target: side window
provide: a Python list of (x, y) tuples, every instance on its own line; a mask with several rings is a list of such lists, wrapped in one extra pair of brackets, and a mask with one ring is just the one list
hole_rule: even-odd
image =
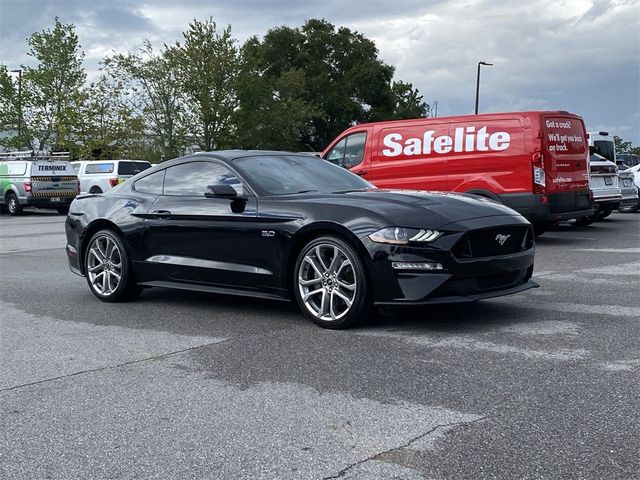
[(98, 174), (113, 173), (114, 169), (114, 163), (87, 163), (85, 169), (85, 174)]
[(7, 168), (6, 175), (13, 176), (22, 176), (26, 174), (27, 168), (27, 162), (6, 162)]
[(326, 160), (337, 165), (343, 166), (344, 153), (345, 149), (346, 139), (342, 139), (339, 143), (336, 144), (332, 150), (330, 150), (326, 157)]
[(346, 139), (346, 144), (344, 158), (344, 165), (346, 168), (350, 168), (360, 164), (363, 160), (366, 136), (366, 132), (361, 132), (350, 135)]
[(135, 190), (142, 193), (153, 194), (159, 195), (162, 194), (165, 175), (166, 170), (164, 169), (146, 176), (135, 182), (134, 187)]
[(343, 167), (348, 168), (354, 167), (363, 161), (366, 136), (366, 132), (359, 132), (348, 136), (341, 140), (327, 155), (326, 160)]
[(203, 196), (207, 186), (214, 185), (230, 185), (237, 191), (239, 195), (243, 195), (244, 189), (242, 183), (238, 177), (227, 167), (219, 163), (209, 162), (191, 162), (171, 167), (167, 169), (164, 185), (164, 195), (195, 196)]

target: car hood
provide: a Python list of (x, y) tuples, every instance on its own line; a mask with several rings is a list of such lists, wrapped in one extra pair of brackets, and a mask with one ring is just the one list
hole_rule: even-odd
[(327, 194), (305, 194), (305, 202), (322, 203), (330, 207), (337, 207), (344, 206), (366, 211), (366, 216), (375, 217), (390, 226), (394, 225), (406, 227), (425, 228), (438, 228), (451, 223), (477, 218), (497, 216), (511, 216), (518, 217), (518, 223), (524, 219), (517, 212), (504, 205), (489, 199), (472, 195), (453, 193), (405, 190), (372, 189), (359, 191), (342, 192)]

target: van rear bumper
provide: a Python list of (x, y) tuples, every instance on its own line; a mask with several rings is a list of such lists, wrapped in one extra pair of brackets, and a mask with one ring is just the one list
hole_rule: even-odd
[(539, 195), (531, 193), (517, 194), (507, 194), (499, 195), (499, 199), (506, 205), (520, 213), (532, 223), (551, 223), (590, 216), (594, 214), (594, 203), (590, 191), (578, 191), (576, 192), (566, 192), (543, 195)]

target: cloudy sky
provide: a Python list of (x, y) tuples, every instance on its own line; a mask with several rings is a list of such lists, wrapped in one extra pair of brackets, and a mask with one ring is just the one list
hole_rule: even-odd
[(481, 112), (536, 109), (557, 109), (575, 112), (583, 116), (589, 129), (610, 131), (640, 146), (640, 0), (535, 0), (521, 1), (455, 0), (319, 1), (284, 0), (0, 0), (0, 61), (11, 69), (31, 62), (26, 53), (25, 38), (33, 32), (51, 27), (56, 15), (65, 23), (75, 23), (86, 57), (86, 69), (94, 73), (101, 58), (115, 51), (137, 50), (146, 38), (157, 46), (177, 40), (192, 18), (205, 19), (211, 16), (220, 25), (231, 23), (234, 36), (241, 41), (252, 35), (262, 35), (274, 25), (299, 26), (306, 18), (324, 18), (335, 24), (355, 29), (375, 41), (384, 61), (396, 67), (396, 79), (414, 83), (429, 104), (438, 103), (438, 116), (473, 113), (477, 62), (481, 60), (495, 64), (482, 70), (480, 108)]

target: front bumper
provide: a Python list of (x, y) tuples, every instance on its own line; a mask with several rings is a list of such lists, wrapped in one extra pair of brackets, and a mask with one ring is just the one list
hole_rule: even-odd
[[(376, 243), (367, 238), (362, 239), (371, 256), (371, 279), (373, 283), (374, 303), (379, 306), (418, 305), (467, 302), (516, 293), (539, 286), (531, 280), (533, 272), (535, 249), (533, 245), (533, 233), (528, 223), (523, 218), (510, 226), (529, 228), (530, 243), (521, 250), (509, 254), (466, 258), (460, 256), (458, 246), (467, 232), (478, 229), (508, 228), (503, 217), (491, 217), (487, 219), (478, 219), (459, 223), (452, 227), (458, 231), (446, 229), (448, 233), (428, 246), (395, 246)], [(421, 262), (438, 263), (444, 268), (440, 271), (397, 270), (393, 268), (392, 262), (417, 263)], [(514, 219), (522, 217), (508, 217)]]

